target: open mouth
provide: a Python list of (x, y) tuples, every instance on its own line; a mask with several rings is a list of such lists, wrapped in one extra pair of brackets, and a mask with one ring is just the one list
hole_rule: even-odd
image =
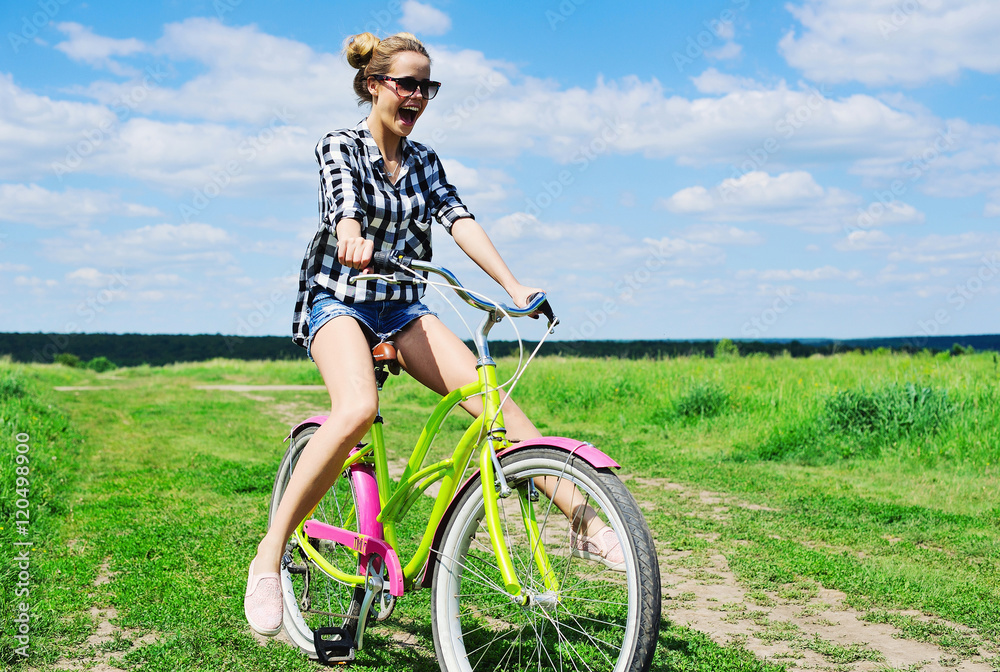
[(404, 105), (399, 108), (399, 116), (401, 121), (406, 125), (412, 125), (415, 121), (420, 111), (419, 106), (413, 105)]

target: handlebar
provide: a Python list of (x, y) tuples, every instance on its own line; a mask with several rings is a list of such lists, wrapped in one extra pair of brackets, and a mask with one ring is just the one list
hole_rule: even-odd
[[(544, 292), (536, 292), (528, 298), (528, 306), (521, 308), (487, 302), (468, 292), (453, 273), (447, 269), (424, 261), (408, 258), (399, 252), (378, 251), (373, 254), (371, 266), (375, 272), (384, 274), (408, 270), (431, 272), (445, 279), (447, 283), (453, 287), (457, 295), (470, 305), (486, 312), (495, 312), (500, 310), (512, 317), (537, 317), (540, 312), (548, 319), (550, 329), (559, 323)], [(352, 281), (377, 278), (385, 280), (380, 276), (360, 275), (353, 277)]]

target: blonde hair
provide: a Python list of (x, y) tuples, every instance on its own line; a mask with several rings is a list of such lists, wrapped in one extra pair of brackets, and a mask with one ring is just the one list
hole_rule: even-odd
[(367, 87), (367, 78), (372, 75), (386, 74), (390, 71), (393, 59), (396, 54), (409, 51), (420, 54), (430, 59), (428, 52), (422, 43), (412, 33), (402, 32), (382, 40), (368, 31), (349, 37), (345, 42), (344, 51), (349, 65), (358, 70), (353, 81), (354, 90), (359, 98), (359, 105), (373, 102), (373, 98)]

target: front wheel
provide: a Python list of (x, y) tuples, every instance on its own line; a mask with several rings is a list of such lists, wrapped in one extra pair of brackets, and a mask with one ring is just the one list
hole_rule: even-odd
[[(503, 532), (520, 582), (529, 599), (526, 607), (514, 602), (505, 592), (486, 526), (482, 488), (472, 487), (462, 496), (445, 530), (432, 583), (432, 619), (435, 643), (442, 672), (501, 670), (587, 670), (607, 672), (646, 672), (651, 663), (660, 624), (660, 576), (651, 534), (634, 498), (611, 471), (596, 469), (582, 459), (556, 448), (538, 447), (515, 452), (501, 459), (502, 469), (514, 495), (498, 501)], [(608, 536), (601, 528), (611, 528), (622, 552), (602, 557), (580, 534)], [(539, 538), (549, 565), (549, 582), (544, 581), (535, 544), (530, 543), (524, 520), (533, 514), (537, 524)], [(555, 501), (571, 511), (564, 514)], [(527, 517), (521, 512), (530, 504)]]

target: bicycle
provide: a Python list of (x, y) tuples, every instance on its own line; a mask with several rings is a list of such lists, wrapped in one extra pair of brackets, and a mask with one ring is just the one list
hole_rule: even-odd
[[(466, 289), (448, 269), (387, 253), (377, 253), (372, 268), (393, 274), (356, 277), (430, 283), (428, 273), (440, 276), (461, 299), (486, 313), (473, 340), (479, 355), (478, 380), (443, 397), (431, 414), (395, 488), (389, 475), (381, 409), (365, 442), (355, 447), (339, 478), (289, 540), (281, 564), (285, 632), (305, 654), (324, 663), (349, 662), (362, 647), (370, 619), (385, 620), (406, 591), (430, 587), (434, 644), (442, 672), (494, 669), (646, 671), (651, 664), (660, 622), (660, 578), (652, 536), (636, 502), (614, 473), (620, 465), (589, 443), (560, 437), (546, 437), (513, 443), (505, 438), (500, 387), (488, 344), (490, 329), (502, 319), (545, 314), (548, 336), (559, 322), (541, 292), (523, 310), (489, 301)], [(449, 458), (424, 466), (426, 455), (446, 416), (464, 399), (482, 395), (486, 412), (472, 421)], [(398, 555), (397, 525), (431, 484), (441, 484), (419, 545), (404, 567)], [(325, 416), (315, 416), (295, 425), (286, 440), (291, 442), (276, 475), (269, 513), (273, 516), (300, 454)], [(625, 558), (616, 567), (579, 544), (584, 516), (611, 528)], [(398, 367), (391, 344), (381, 342), (372, 350), (378, 390)], [(572, 521), (555, 506), (551, 494), (570, 482), (576, 489)], [(478, 459), (472, 477), (462, 478), (478, 448)], [(512, 377), (509, 393), (539, 348)]]

